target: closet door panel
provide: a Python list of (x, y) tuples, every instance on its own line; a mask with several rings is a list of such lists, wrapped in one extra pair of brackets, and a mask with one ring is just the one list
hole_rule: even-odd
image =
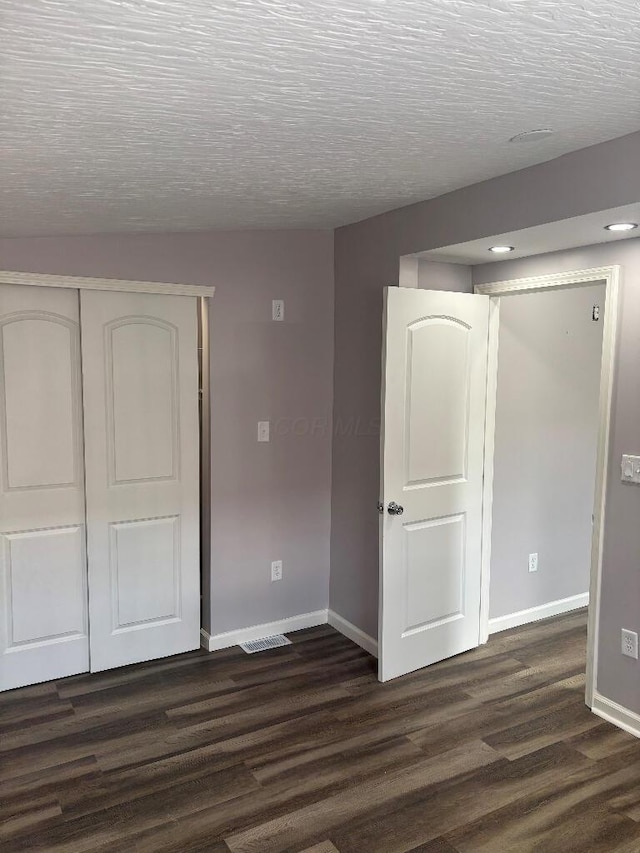
[(109, 445), (112, 481), (118, 484), (176, 479), (179, 453), (177, 445), (179, 414), (176, 393), (179, 387), (177, 342), (178, 333), (176, 328), (151, 322), (128, 322), (110, 327), (107, 350), (111, 389), (109, 413), (111, 433)]
[(88, 669), (87, 603), (78, 292), (74, 290), (7, 285), (0, 285), (0, 573), (1, 595), (0, 641), (0, 690), (83, 672)]
[(84, 390), (91, 656), (93, 671), (174, 654), (199, 647), (200, 624), (199, 555), (199, 456), (197, 364), (197, 307), (195, 298), (136, 293), (85, 291), (81, 295)]
[(22, 646), (40, 641), (85, 636), (86, 600), (83, 530), (80, 526), (72, 526), (5, 534), (4, 539), (7, 575), (11, 597), (11, 634), (15, 645)]
[(74, 418), (77, 360), (75, 350), (77, 326), (45, 317), (25, 319), (4, 325), (3, 332), (5, 436), (5, 481), (9, 490), (56, 487), (78, 484), (74, 435)]

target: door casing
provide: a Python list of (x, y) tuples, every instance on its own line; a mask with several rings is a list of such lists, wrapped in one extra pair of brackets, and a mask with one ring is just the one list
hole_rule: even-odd
[(603, 552), (603, 538), (609, 453), (616, 343), (619, 323), (621, 266), (615, 265), (603, 267), (494, 282), (476, 286), (473, 292), (490, 296), (488, 367), (487, 384), (487, 410), (485, 426), (485, 439), (481, 581), (480, 640), (485, 644), (489, 637), (489, 603), (496, 406), (500, 311), (500, 301), (502, 297), (551, 289), (577, 287), (602, 281), (606, 288), (600, 380), (598, 436), (592, 536), (587, 644), (587, 658), (585, 702), (590, 709), (596, 706), (601, 698), (597, 690), (598, 641)]

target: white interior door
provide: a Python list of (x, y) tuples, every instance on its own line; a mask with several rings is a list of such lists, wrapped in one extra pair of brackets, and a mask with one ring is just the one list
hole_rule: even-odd
[(0, 285), (0, 689), (8, 689), (89, 670), (84, 509), (78, 291), (74, 290), (8, 285)]
[(91, 671), (96, 671), (182, 652), (199, 647), (200, 613), (199, 588), (199, 460), (197, 330), (197, 303), (194, 297), (84, 290), (81, 297), (83, 392), (85, 419), (86, 486), (90, 614)]
[(379, 679), (384, 681), (470, 649), (479, 645), (480, 615), (483, 468), (489, 298), (480, 295), (401, 288), (387, 288), (385, 306), (385, 348), (383, 368), (383, 393)]

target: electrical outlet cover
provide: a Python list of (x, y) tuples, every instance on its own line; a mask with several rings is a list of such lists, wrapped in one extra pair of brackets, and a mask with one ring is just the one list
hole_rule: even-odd
[(637, 660), (638, 658), (638, 635), (636, 632), (626, 629), (622, 629), (621, 633), (622, 649), (622, 654)]

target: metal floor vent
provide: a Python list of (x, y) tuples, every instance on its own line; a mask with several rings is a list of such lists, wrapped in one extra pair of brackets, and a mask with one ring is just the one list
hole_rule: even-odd
[(240, 646), (246, 653), (251, 654), (267, 650), (284, 646), (291, 644), (291, 641), (285, 636), (281, 634), (255, 640), (240, 644)]

